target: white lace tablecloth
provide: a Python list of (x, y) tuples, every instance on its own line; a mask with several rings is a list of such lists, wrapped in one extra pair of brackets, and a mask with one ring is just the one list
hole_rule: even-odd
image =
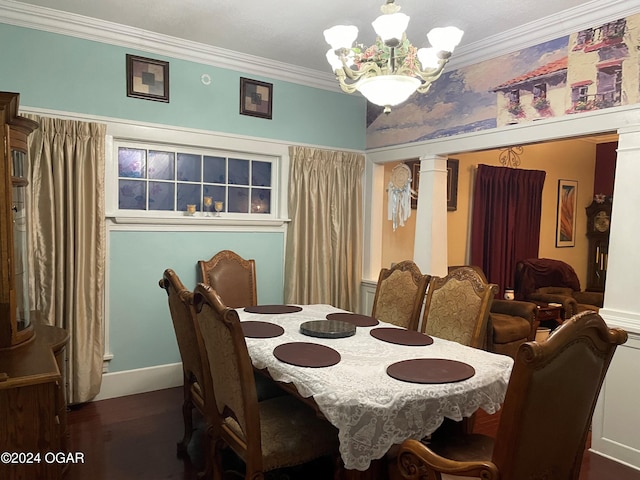
[[(379, 340), (368, 334), (373, 328), (394, 326), (382, 322), (376, 327), (358, 327), (355, 336), (336, 339), (310, 337), (299, 333), (299, 325), (305, 321), (324, 319), (328, 313), (344, 311), (328, 305), (302, 305), (303, 311), (294, 313), (273, 315), (248, 313), (238, 309), (241, 320), (267, 321), (282, 326), (286, 332), (278, 337), (265, 339), (245, 338), (255, 369), (267, 369), (272, 378), (280, 382), (293, 383), (303, 397), (312, 397), (325, 417), (339, 429), (340, 452), (346, 468), (363, 471), (369, 467), (371, 461), (383, 457), (390, 447), (408, 438), (421, 438), (435, 431), (445, 417), (458, 421), (481, 408), (490, 414), (499, 410), (504, 398), (513, 362), (510, 357), (494, 354), (437, 338), (428, 346), (401, 346)], [(474, 367), (476, 374), (468, 380), (445, 384), (416, 384), (399, 381), (385, 374), (387, 367), (393, 363), (414, 358), (440, 358), (462, 361)], [(340, 353), (341, 361), (334, 366), (322, 368), (297, 367), (280, 361), (273, 354), (274, 347), (287, 342), (310, 342), (329, 346)]]

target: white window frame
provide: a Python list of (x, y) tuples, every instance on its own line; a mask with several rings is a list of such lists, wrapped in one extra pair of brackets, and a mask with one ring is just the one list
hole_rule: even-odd
[[(128, 124), (109, 124), (107, 132), (106, 146), (105, 199), (105, 209), (106, 217), (116, 224), (179, 225), (190, 225), (207, 229), (219, 226), (283, 226), (287, 221), (287, 178), (289, 165), (288, 146), (282, 142), (255, 138), (212, 133), (203, 131), (173, 128), (165, 128)], [(183, 212), (167, 211), (118, 209), (118, 146), (131, 146), (136, 144), (141, 147), (167, 148), (176, 148), (183, 152), (203, 153), (228, 157), (272, 162), (271, 213), (267, 214), (243, 213), (225, 213), (220, 217), (207, 217), (203, 215), (187, 216)]]
[[(114, 138), (113, 145), (114, 162), (118, 163), (118, 153), (120, 148), (138, 149), (148, 151), (161, 151), (175, 154), (174, 160), (177, 164), (178, 154), (193, 154), (199, 156), (221, 157), (227, 160), (234, 159), (263, 162), (271, 164), (271, 181), (269, 186), (265, 187), (254, 186), (250, 184), (244, 185), (235, 185), (227, 182), (223, 184), (214, 184), (219, 186), (245, 188), (249, 190), (256, 188), (270, 190), (270, 196), (269, 213), (233, 212), (226, 212), (227, 199), (225, 199), (225, 211), (221, 214), (226, 218), (235, 218), (239, 219), (253, 217), (272, 219), (278, 216), (273, 212), (277, 212), (277, 191), (274, 187), (274, 173), (278, 166), (278, 157), (228, 151), (197, 148), (190, 146), (163, 144), (157, 144), (135, 141), (125, 141)], [(186, 212), (175, 210), (133, 209), (119, 209), (119, 193), (116, 192), (117, 201), (116, 214), (120, 216), (127, 216), (133, 212), (135, 217), (140, 213), (144, 218), (149, 217), (173, 218), (177, 216), (184, 217)], [(169, 181), (158, 180), (151, 178), (129, 178), (121, 177), (116, 169), (119, 190), (119, 180), (131, 180), (144, 182), (147, 186), (147, 197), (149, 183), (157, 181), (176, 185), (180, 183), (186, 183), (203, 186), (211, 183), (203, 181), (185, 182), (174, 179)], [(195, 212), (195, 217), (206, 217), (201, 210)], [(177, 189), (174, 193), (174, 201), (177, 194)]]

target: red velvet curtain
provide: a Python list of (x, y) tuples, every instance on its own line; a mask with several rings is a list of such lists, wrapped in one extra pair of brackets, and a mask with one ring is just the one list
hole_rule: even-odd
[(542, 193), (546, 172), (541, 171), (479, 165), (476, 176), (472, 220), (471, 251), (471, 263), (482, 268), (489, 282), (497, 284), (500, 288), (499, 299), (507, 288), (513, 288), (515, 267), (519, 260), (538, 257)]

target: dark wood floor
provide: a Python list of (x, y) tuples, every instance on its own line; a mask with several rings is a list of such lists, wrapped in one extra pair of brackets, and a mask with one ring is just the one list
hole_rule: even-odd
[[(201, 428), (196, 432), (189, 449), (190, 456), (181, 458), (176, 455), (176, 442), (181, 438), (183, 431), (181, 411), (182, 392), (181, 387), (91, 403), (72, 409), (68, 417), (70, 436), (69, 451), (84, 453), (85, 464), (71, 465), (64, 480), (130, 480), (195, 479), (203, 464), (203, 433)], [(640, 480), (640, 472), (590, 453), (586, 451), (580, 480)], [(319, 479), (331, 479), (331, 469), (321, 463), (305, 469), (292, 469), (272, 476), (272, 480)], [(499, 417), (480, 412), (476, 421), (475, 431), (491, 435), (495, 433)], [(230, 470), (242, 468), (240, 464), (235, 465), (233, 459), (227, 459)]]

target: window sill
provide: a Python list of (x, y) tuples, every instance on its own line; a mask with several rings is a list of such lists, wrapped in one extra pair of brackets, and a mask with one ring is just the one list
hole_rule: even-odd
[(205, 226), (253, 226), (280, 227), (291, 221), (289, 219), (269, 218), (237, 218), (221, 216), (221, 217), (189, 216), (163, 217), (116, 216), (108, 216), (115, 224), (124, 225), (182, 225)]

